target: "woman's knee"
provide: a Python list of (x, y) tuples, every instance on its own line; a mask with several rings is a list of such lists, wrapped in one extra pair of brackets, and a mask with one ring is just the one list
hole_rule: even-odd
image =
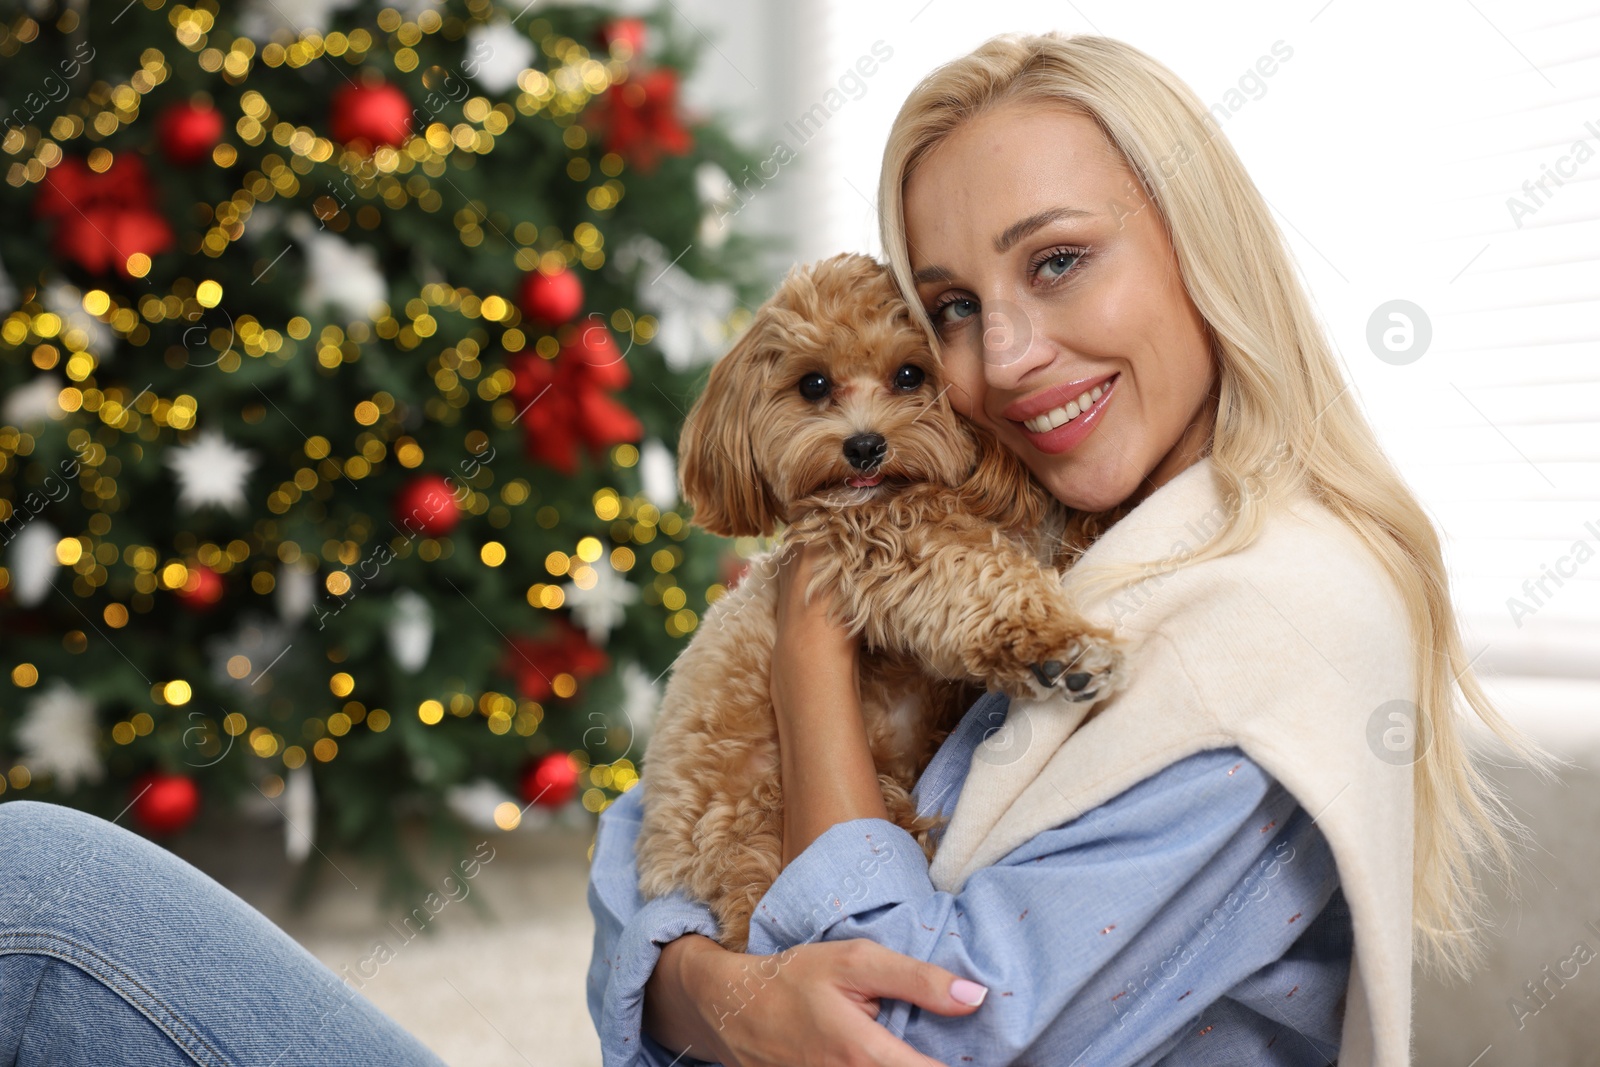
[(167, 929), (176, 924), (248, 927), (248, 906), (214, 880), (160, 845), (103, 818), (59, 805), (16, 801), (0, 804), (0, 924), (16, 929), (29, 925), (70, 936), (101, 937), (109, 924), (132, 934), (142, 923)]
[(0, 803), (0, 840), (11, 841), (15, 835), (45, 832), (77, 824), (94, 823), (106, 823), (102, 818), (65, 805), (40, 801), (18, 799)]
[(128, 879), (124, 877), (130, 868), (156, 865), (166, 851), (100, 817), (59, 804), (19, 800), (0, 803), (0, 906), (0, 925), (50, 924), (49, 919), (91, 912)]
[(0, 803), (0, 854), (6, 857), (9, 868), (25, 865), (29, 857), (58, 852), (70, 842), (81, 843), (121, 832), (111, 823), (94, 815), (64, 805), (30, 800), (16, 800)]

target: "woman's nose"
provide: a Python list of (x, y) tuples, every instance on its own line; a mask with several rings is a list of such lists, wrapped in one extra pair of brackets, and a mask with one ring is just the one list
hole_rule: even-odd
[(1009, 300), (997, 299), (983, 302), (981, 314), (983, 369), (985, 381), (989, 387), (1004, 390), (1015, 389), (1035, 368), (1049, 363), (1053, 357), (1048, 339), (1035, 330), (1031, 318), (1023, 307)]

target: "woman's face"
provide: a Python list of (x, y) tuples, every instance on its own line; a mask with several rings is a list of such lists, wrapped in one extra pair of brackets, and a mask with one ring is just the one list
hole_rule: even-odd
[(1157, 211), (1093, 120), (1063, 107), (1009, 103), (964, 124), (933, 150), (905, 183), (905, 219), (918, 296), (940, 334), (945, 379), (954, 409), (995, 432), (1057, 499), (1074, 508), (1102, 512), (1152, 490), (1200, 456), (1214, 423), (1213, 366), (1205, 323), (1184, 289), (1175, 255)]

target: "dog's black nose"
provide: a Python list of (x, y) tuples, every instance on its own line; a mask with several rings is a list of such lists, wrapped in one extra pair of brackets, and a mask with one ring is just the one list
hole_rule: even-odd
[(843, 442), (843, 452), (849, 463), (856, 469), (863, 472), (870, 472), (881, 463), (887, 451), (887, 443), (883, 436), (877, 433), (854, 434)]

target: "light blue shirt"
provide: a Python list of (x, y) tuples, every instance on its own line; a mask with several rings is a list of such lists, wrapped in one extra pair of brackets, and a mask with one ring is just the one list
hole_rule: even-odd
[[(769, 955), (802, 943), (864, 937), (978, 982), (991, 992), (970, 1017), (943, 1017), (895, 1000), (884, 1000), (877, 1020), (916, 1048), (946, 1064), (1120, 1065), (1323, 1065), (1336, 1059), (1354, 933), (1331, 852), (1313, 820), (1283, 787), (1235, 747), (1201, 752), (1173, 764), (1092, 811), (1032, 839), (995, 864), (975, 872), (956, 895), (934, 889), (921, 848), (907, 832), (882, 819), (858, 819), (832, 826), (788, 865), (761, 901), (752, 922), (749, 953)], [(587, 996), (607, 1066), (701, 1062), (668, 1052), (641, 1030), (643, 990), (665, 944), (686, 933), (716, 934), (710, 910), (678, 893), (646, 902), (638, 894), (634, 849), (645, 782), (616, 799), (600, 818), (588, 892), (596, 929)], [(1004, 721), (1009, 701), (992, 692), (977, 700), (935, 755), (913, 790), (921, 810), (951, 814), (978, 744)], [(745, 979), (715, 1007), (719, 1017), (741, 1011), (773, 972), (754, 959)]]

